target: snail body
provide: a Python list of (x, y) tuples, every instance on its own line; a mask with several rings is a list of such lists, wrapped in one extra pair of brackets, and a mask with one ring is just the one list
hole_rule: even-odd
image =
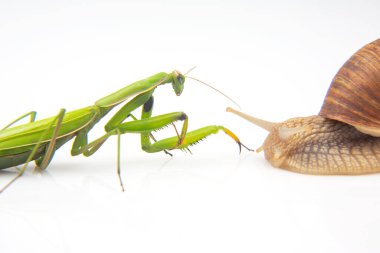
[(293, 118), (280, 123), (268, 122), (229, 108), (226, 110), (236, 114), (269, 131), (269, 134), (264, 143), (257, 151), (264, 151), (265, 157), (273, 166), (300, 173), (323, 175), (356, 175), (380, 172), (380, 38), (360, 49), (343, 65), (334, 78), (327, 93), (319, 115)]

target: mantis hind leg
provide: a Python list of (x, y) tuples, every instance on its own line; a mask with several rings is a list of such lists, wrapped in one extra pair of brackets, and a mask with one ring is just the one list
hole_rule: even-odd
[(43, 157), (36, 160), (36, 164), (41, 169), (45, 169), (51, 160), (55, 152), (56, 141), (58, 136), (58, 132), (61, 125), (65, 113), (65, 109), (61, 109), (59, 113), (50, 124), (41, 136), (39, 140), (35, 145), (23, 166), (19, 171), (17, 175), (3, 187), (0, 191), (1, 194), (5, 190), (20, 177), (22, 176), (26, 169), (29, 163), (33, 160), (36, 153), (40, 147), (46, 137), (47, 133), (52, 129), (54, 129), (52, 137), (50, 142)]
[[(54, 131), (49, 144), (44, 155), (40, 158), (36, 160), (36, 164), (38, 169), (43, 170), (45, 170), (54, 156), (56, 149), (56, 142), (58, 135), (59, 130), (62, 123), (63, 118), (65, 114), (65, 110), (61, 108), (61, 110), (53, 122), (56, 121), (56, 126), (54, 127)], [(53, 128), (53, 126), (50, 127)]]
[(6, 129), (10, 127), (16, 123), (24, 118), (28, 117), (29, 115), (30, 117), (30, 121), (29, 121), (30, 123), (35, 121), (36, 116), (37, 112), (36, 111), (32, 111), (30, 112), (29, 112), (21, 116), (14, 120), (10, 123), (0, 130), (1, 131)]

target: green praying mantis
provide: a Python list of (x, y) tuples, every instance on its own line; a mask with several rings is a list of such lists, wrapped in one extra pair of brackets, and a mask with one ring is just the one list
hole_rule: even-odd
[[(0, 169), (18, 166), (23, 164), (14, 178), (0, 190), (2, 192), (24, 173), (29, 162), (35, 161), (36, 169), (45, 170), (53, 158), (55, 151), (70, 140), (74, 138), (71, 155), (76, 156), (82, 154), (87, 157), (93, 154), (112, 136), (117, 136), (117, 173), (121, 188), (124, 192), (124, 188), (120, 174), (120, 136), (127, 133), (136, 133), (141, 135), (141, 148), (146, 152), (150, 153), (162, 151), (170, 155), (169, 150), (178, 149), (186, 149), (208, 136), (221, 130), (233, 139), (239, 146), (240, 152), (242, 146), (251, 150), (243, 145), (234, 133), (225, 127), (216, 125), (207, 126), (193, 131), (188, 132), (188, 116), (183, 112), (174, 112), (156, 116), (152, 116), (153, 104), (154, 104), (153, 93), (158, 86), (171, 83), (176, 95), (180, 96), (183, 90), (186, 76), (176, 70), (170, 73), (162, 72), (131, 84), (115, 92), (96, 101), (94, 105), (68, 112), (61, 108), (57, 116), (36, 121), (36, 112), (30, 112), (16, 119), (0, 131)], [(88, 142), (88, 133), (96, 124), (116, 106), (124, 102), (126, 102), (111, 118), (105, 126), (105, 134), (92, 142)], [(175, 127), (176, 136), (158, 140), (151, 133), (171, 124)], [(30, 122), (22, 125), (10, 127), (21, 120), (30, 116)], [(132, 114), (138, 107), (142, 107), (140, 120)], [(174, 125), (175, 121), (183, 121), (182, 128), (179, 133)], [(132, 118), (128, 122), (127, 118)]]

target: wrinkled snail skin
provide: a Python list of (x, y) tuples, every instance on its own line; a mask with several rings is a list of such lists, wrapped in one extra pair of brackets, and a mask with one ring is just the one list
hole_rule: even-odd
[(380, 38), (360, 49), (343, 65), (334, 78), (327, 93), (324, 103), (319, 114), (314, 116), (293, 118), (280, 123), (273, 123), (259, 119), (230, 108), (226, 111), (234, 113), (259, 126), (270, 132), (259, 151), (264, 151), (265, 157), (273, 166), (300, 173), (319, 175), (355, 175), (375, 173), (380, 172), (380, 136), (380, 120)]
[(374, 137), (360, 132), (350, 125), (337, 121), (324, 118), (320, 116), (311, 116), (307, 117), (290, 119), (284, 122), (275, 125), (270, 132), (262, 147), (265, 153), (265, 157), (273, 166), (300, 173), (322, 175), (349, 175), (366, 174), (380, 172), (380, 138)]

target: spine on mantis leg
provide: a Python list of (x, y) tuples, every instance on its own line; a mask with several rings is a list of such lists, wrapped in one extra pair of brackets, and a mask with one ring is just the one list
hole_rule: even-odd
[[(176, 149), (185, 149), (189, 147), (198, 143), (208, 137), (209, 135), (218, 133), (221, 130), (233, 139), (239, 146), (239, 150), (241, 150), (241, 145), (249, 150), (246, 146), (243, 145), (235, 134), (225, 127), (221, 126), (211, 125), (213, 126), (207, 126), (187, 133), (185, 137), (180, 145), (176, 146)], [(178, 138), (179, 137), (176, 136), (160, 140), (152, 144), (148, 152), (158, 152), (164, 150), (162, 149), (168, 150), (172, 149), (178, 142)]]

